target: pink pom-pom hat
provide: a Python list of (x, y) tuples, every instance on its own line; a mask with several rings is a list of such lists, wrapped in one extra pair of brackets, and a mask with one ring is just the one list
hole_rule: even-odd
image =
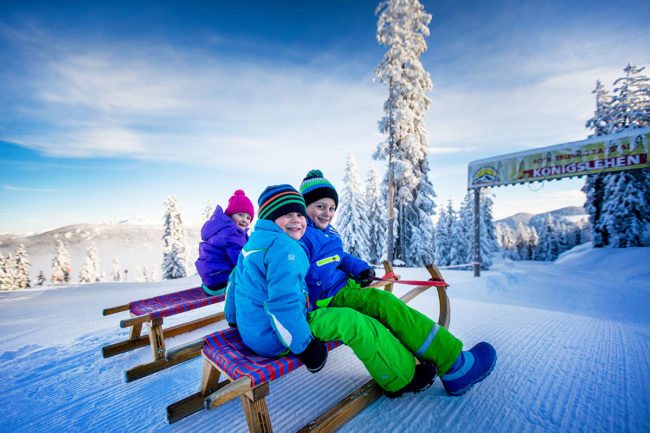
[(254, 209), (253, 205), (251, 201), (245, 194), (244, 190), (236, 190), (230, 198), (228, 202), (228, 206), (225, 211), (225, 214), (229, 216), (236, 213), (246, 213), (250, 215), (252, 220), (254, 217)]

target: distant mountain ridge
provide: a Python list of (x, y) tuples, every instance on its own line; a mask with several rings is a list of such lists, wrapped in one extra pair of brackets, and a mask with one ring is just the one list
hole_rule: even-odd
[(509, 217), (498, 220), (495, 221), (495, 224), (501, 224), (506, 225), (512, 229), (515, 229), (519, 223), (526, 225), (531, 225), (536, 227), (540, 226), (546, 217), (549, 216), (554, 220), (558, 219), (584, 227), (584, 225), (588, 224), (588, 215), (582, 206), (570, 206), (538, 214), (522, 213), (518, 213)]
[[(134, 224), (124, 221), (113, 223), (89, 224), (75, 224), (37, 234), (27, 236), (11, 234), (0, 234), (0, 252), (5, 256), (14, 253), (21, 243), (25, 246), (31, 266), (30, 275), (33, 283), (38, 272), (42, 270), (49, 279), (52, 259), (55, 257), (57, 240), (62, 240), (71, 256), (72, 280), (77, 282), (79, 271), (91, 242), (95, 242), (101, 262), (102, 269), (107, 279), (109, 278), (113, 259), (117, 258), (121, 271), (128, 270), (129, 280), (134, 280), (142, 275), (146, 267), (148, 274), (159, 275), (163, 254), (163, 228), (162, 223), (158, 225), (146, 224)], [(198, 255), (198, 245), (200, 241), (200, 228), (185, 226), (186, 251), (191, 274), (195, 272), (193, 264)]]

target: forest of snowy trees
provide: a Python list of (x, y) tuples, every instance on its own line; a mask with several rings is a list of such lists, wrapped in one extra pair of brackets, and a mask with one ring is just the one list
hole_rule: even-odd
[(589, 224), (583, 225), (575, 223), (561, 217), (553, 216), (549, 213), (542, 218), (535, 219), (527, 223), (518, 222), (514, 224), (496, 223), (496, 235), (499, 248), (503, 257), (514, 260), (531, 260), (550, 261), (554, 260), (562, 253), (578, 245), (591, 240), (591, 229)]

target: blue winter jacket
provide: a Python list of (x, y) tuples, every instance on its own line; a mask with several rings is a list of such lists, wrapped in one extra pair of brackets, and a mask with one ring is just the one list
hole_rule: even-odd
[(307, 257), (299, 244), (285, 233), (274, 222), (267, 220), (258, 220), (249, 240), (243, 249), (228, 285), (225, 308), (227, 322), (236, 323), (245, 344), (261, 356), (277, 356), (287, 353), (287, 349), (295, 354), (303, 352), (313, 337), (307, 321), (308, 295), (304, 280), (309, 265)]
[(212, 216), (203, 226), (201, 232), (202, 241), (199, 246), (199, 256), (195, 264), (198, 272), (204, 285), (213, 290), (225, 287), (232, 269), (236, 266), (239, 255), (248, 238), (246, 231), (235, 224), (230, 217), (225, 214), (220, 206), (217, 206)]
[(308, 219), (306, 234), (300, 239), (300, 243), (307, 254), (310, 264), (306, 279), (311, 304), (315, 309), (318, 301), (330, 298), (337, 294), (339, 290), (347, 284), (348, 275), (357, 275), (361, 272), (371, 267), (368, 263), (344, 251), (339, 233), (330, 224), (323, 230), (316, 227), (312, 221)]

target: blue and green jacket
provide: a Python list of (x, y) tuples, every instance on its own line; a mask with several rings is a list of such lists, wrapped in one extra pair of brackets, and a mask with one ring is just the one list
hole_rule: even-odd
[(308, 219), (306, 233), (299, 241), (308, 256), (310, 264), (306, 279), (310, 302), (314, 308), (328, 304), (330, 299), (337, 294), (340, 289), (346, 286), (350, 275), (356, 275), (371, 267), (368, 263), (344, 251), (342, 242), (339, 234), (330, 224), (323, 230), (316, 227), (312, 221)]
[(274, 222), (267, 220), (258, 220), (248, 242), (244, 246), (228, 284), (225, 309), (227, 322), (236, 323), (244, 343), (261, 356), (278, 356), (290, 352), (297, 354), (303, 352), (313, 337), (308, 324), (306, 314), (309, 308), (308, 294), (305, 283), (305, 278), (309, 265), (307, 257), (299, 244), (285, 233)]

